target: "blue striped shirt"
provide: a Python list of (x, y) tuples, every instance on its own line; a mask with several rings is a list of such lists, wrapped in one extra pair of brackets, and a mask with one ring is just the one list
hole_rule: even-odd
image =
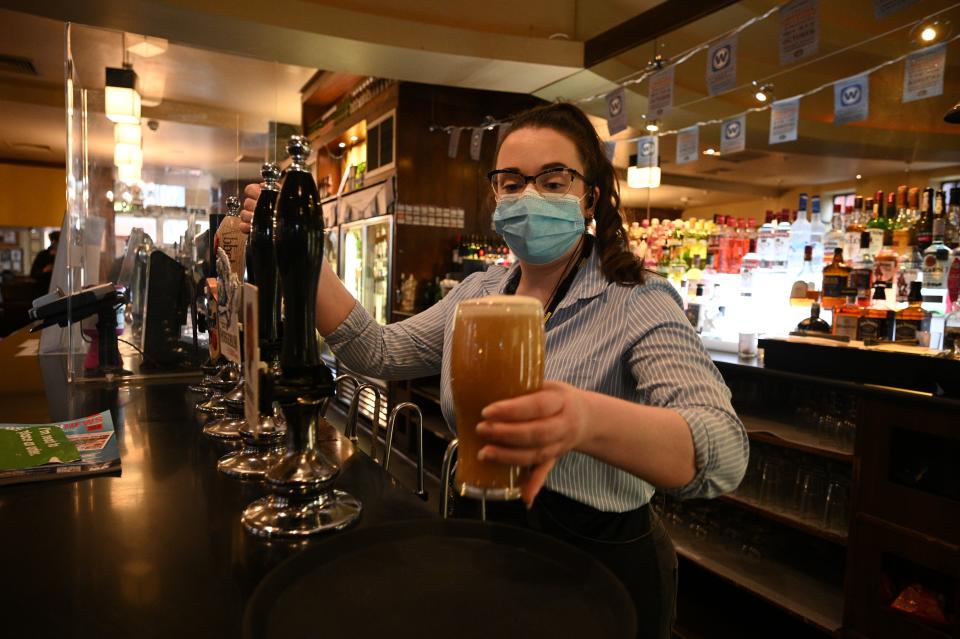
[[(690, 484), (667, 492), (681, 498), (710, 497), (736, 489), (745, 471), (749, 450), (747, 434), (730, 403), (730, 392), (683, 312), (680, 296), (665, 279), (650, 275), (641, 286), (624, 286), (607, 282), (600, 270), (598, 252), (594, 250), (547, 324), (545, 377), (636, 403), (669, 408), (680, 414), (689, 426), (694, 444), (697, 472)], [(360, 373), (385, 379), (406, 379), (441, 374), (441, 408), (454, 433), (456, 428), (450, 385), (450, 355), (453, 311), (460, 300), (502, 293), (519, 265), (508, 268), (500, 266), (469, 276), (437, 304), (407, 320), (385, 326), (378, 325), (360, 304), (325, 340), (348, 367)], [(605, 512), (626, 512), (650, 501), (655, 488), (636, 476), (575, 450), (562, 455), (545, 482), (548, 488)]]

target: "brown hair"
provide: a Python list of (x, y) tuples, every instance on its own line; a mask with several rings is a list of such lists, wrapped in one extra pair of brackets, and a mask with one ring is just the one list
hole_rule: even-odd
[(584, 168), (589, 206), (593, 200), (593, 189), (600, 191), (593, 212), (596, 223), (596, 235), (602, 273), (609, 282), (627, 285), (641, 284), (644, 279), (643, 263), (629, 251), (627, 236), (623, 228), (623, 220), (621, 216), (619, 186), (613, 165), (607, 157), (604, 145), (591, 122), (583, 111), (574, 105), (567, 103), (554, 103), (533, 108), (520, 114), (514, 118), (502, 140), (506, 139), (512, 132), (524, 128), (547, 128), (555, 130), (570, 139), (576, 147)]

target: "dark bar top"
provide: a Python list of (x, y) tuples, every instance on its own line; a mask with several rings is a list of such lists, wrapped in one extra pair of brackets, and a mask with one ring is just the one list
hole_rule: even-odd
[[(215, 463), (228, 449), (203, 437), (192, 406), (197, 398), (186, 391), (187, 380), (139, 381), (113, 388), (92, 383), (66, 384), (63, 375), (63, 356), (16, 356), (25, 340), (37, 338), (20, 332), (0, 342), (0, 423), (60, 421), (110, 409), (119, 440), (122, 462), (121, 475), (0, 486), (0, 600), (4, 612), (3, 637), (238, 637), (245, 603), (265, 574), (284, 559), (311, 543), (268, 542), (249, 536), (240, 525), (241, 510), (265, 490), (218, 474)], [(344, 463), (337, 486), (360, 498), (364, 506), (359, 527), (396, 520), (437, 517), (426, 505), (391, 479), (365, 453), (357, 452)]]

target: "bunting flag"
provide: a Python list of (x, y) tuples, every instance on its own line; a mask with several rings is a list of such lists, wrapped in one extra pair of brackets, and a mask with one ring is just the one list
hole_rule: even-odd
[(869, 113), (869, 74), (863, 74), (834, 82), (834, 124), (839, 125), (859, 121), (866, 120)]
[(680, 130), (677, 137), (676, 164), (685, 164), (697, 160), (699, 156), (699, 127), (695, 125), (690, 127)]
[(622, 86), (606, 95), (607, 109), (607, 123), (609, 136), (612, 136), (627, 128), (626, 98), (625, 90)]
[(448, 144), (448, 157), (452, 158), (456, 158), (457, 155), (462, 127), (452, 127)]
[(888, 16), (912, 5), (916, 4), (918, 0), (873, 0), (874, 7), (875, 19), (880, 20)]
[(475, 161), (479, 161), (485, 127), (473, 127), (470, 139), (470, 158)]
[(904, 103), (942, 95), (944, 88), (944, 75), (946, 56), (946, 43), (926, 48), (911, 54), (905, 59), (902, 101)]
[(779, 49), (780, 65), (784, 66), (813, 55), (818, 52), (819, 37), (818, 0), (793, 0), (779, 8)]
[(504, 137), (509, 129), (510, 124), (506, 123), (501, 123), (497, 128), (497, 150), (502, 143)]
[(772, 103), (771, 108), (769, 140), (770, 145), (797, 140), (798, 134), (799, 108), (799, 98), (792, 98)]
[(746, 113), (724, 121), (721, 125), (721, 142), (720, 149), (722, 154), (731, 154), (745, 150), (745, 123)]
[(669, 112), (673, 105), (674, 69), (672, 65), (650, 76), (649, 80), (648, 103), (648, 114), (653, 117), (657, 118), (661, 118)]
[(617, 142), (615, 141), (605, 141), (605, 151), (607, 159), (612, 163), (614, 160)]
[(734, 34), (711, 45), (708, 51), (706, 81), (709, 95), (713, 96), (733, 89), (736, 85), (736, 62), (737, 36)]
[(658, 143), (658, 136), (646, 136), (640, 137), (637, 141), (637, 158), (636, 167), (654, 167), (658, 166), (658, 158), (659, 154)]

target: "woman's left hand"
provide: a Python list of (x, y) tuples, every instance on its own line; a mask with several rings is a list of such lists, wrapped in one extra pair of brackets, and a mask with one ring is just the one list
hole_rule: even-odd
[(477, 425), (477, 433), (488, 442), (478, 453), (480, 460), (523, 466), (533, 466), (530, 474), (522, 489), (522, 498), (529, 508), (557, 459), (566, 452), (579, 446), (588, 438), (588, 418), (587, 393), (566, 383), (549, 381), (544, 383), (540, 391), (490, 404), (482, 412), (483, 421)]

